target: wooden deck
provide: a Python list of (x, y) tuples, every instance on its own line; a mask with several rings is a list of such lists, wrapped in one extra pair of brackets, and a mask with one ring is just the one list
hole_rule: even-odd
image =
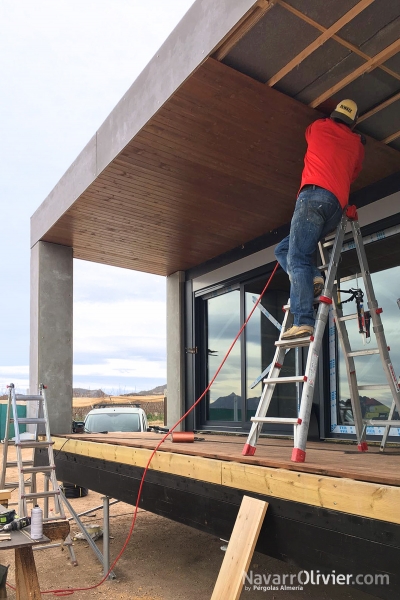
[[(151, 470), (245, 491), (378, 520), (400, 524), (398, 508), (400, 504), (400, 448), (391, 448), (384, 454), (380, 453), (378, 447), (371, 447), (368, 453), (359, 453), (355, 444), (310, 442), (307, 448), (307, 463), (294, 463), (290, 461), (292, 441), (284, 439), (260, 439), (255, 457), (244, 457), (241, 453), (245, 438), (241, 436), (211, 435), (198, 435), (202, 440), (191, 443), (174, 443), (168, 438), (154, 457), (150, 467)], [(67, 453), (141, 468), (145, 467), (151, 452), (162, 438), (160, 434), (115, 433), (111, 434), (69, 435), (55, 437), (55, 449)]]
[[(307, 569), (316, 569), (346, 573), (374, 573), (391, 576), (389, 585), (362, 586), (363, 591), (386, 600), (400, 597), (400, 512), (400, 449), (392, 448), (383, 456), (375, 446), (362, 455), (353, 444), (314, 442), (308, 443), (306, 464), (295, 464), (290, 461), (292, 441), (284, 439), (261, 439), (254, 457), (244, 457), (241, 453), (246, 437), (229, 435), (197, 435), (204, 440), (189, 444), (172, 443), (169, 438), (155, 454), (148, 471), (140, 502), (141, 508), (223, 539), (229, 539), (244, 495), (251, 496), (270, 503), (257, 545), (257, 551)], [(59, 480), (70, 482), (135, 505), (144, 468), (161, 437), (157, 434), (128, 434), (54, 435), (56, 472)]]
[[(293, 444), (292, 440), (272, 438), (260, 438), (255, 455), (251, 457), (241, 455), (246, 438), (242, 436), (195, 434), (204, 441), (191, 443), (172, 443), (169, 437), (160, 448), (159, 452), (169, 452), (212, 459), (297, 471), (335, 477), (349, 478), (362, 481), (396, 486), (400, 486), (400, 448), (389, 448), (382, 454), (377, 446), (369, 446), (368, 453), (360, 453), (355, 444), (340, 442), (308, 442), (307, 447), (306, 463), (293, 463), (290, 459)], [(108, 434), (72, 435), (58, 436), (71, 439), (153, 450), (162, 438), (162, 434), (144, 433), (112, 433)]]

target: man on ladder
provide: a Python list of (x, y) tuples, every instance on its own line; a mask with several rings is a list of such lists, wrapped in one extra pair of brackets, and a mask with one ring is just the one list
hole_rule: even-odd
[(291, 223), (290, 234), (277, 245), (275, 255), (282, 268), (288, 273), (290, 280), (290, 311), (294, 317), (293, 326), (283, 333), (280, 339), (295, 339), (312, 335), (314, 330), (313, 298), (320, 295), (324, 286), (324, 281), (314, 262), (318, 242), (330, 232), (336, 229), (341, 219), (343, 210), (348, 203), (350, 186), (360, 173), (364, 156), (365, 137), (353, 132), (357, 120), (358, 112), (356, 102), (347, 99), (340, 102), (329, 117), (314, 122), (306, 129), (307, 150), (305, 157), (300, 189)]

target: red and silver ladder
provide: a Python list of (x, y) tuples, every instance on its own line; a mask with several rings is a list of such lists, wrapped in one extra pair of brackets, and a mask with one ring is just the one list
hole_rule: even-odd
[[(272, 365), (268, 376), (264, 381), (264, 387), (255, 416), (251, 418), (252, 424), (248, 438), (241, 454), (248, 456), (254, 455), (263, 424), (289, 424), (294, 426), (294, 447), (291, 458), (292, 462), (305, 462), (306, 446), (318, 364), (326, 324), (332, 306), (338, 335), (345, 361), (350, 391), (350, 396), (358, 445), (358, 449), (363, 452), (367, 451), (366, 434), (366, 426), (385, 426), (381, 447), (383, 451), (391, 426), (400, 427), (400, 421), (392, 420), (395, 410), (400, 414), (400, 388), (392, 365), (380, 315), (382, 311), (376, 300), (355, 206), (349, 206), (344, 212), (333, 241), (324, 241), (318, 244), (323, 264), (321, 269), (326, 271), (325, 287), (320, 297), (313, 336), (290, 340), (282, 340), (281, 336), (285, 330), (289, 314), (289, 305), (284, 307), (285, 314)], [(343, 316), (337, 293), (336, 274), (347, 226), (351, 227), (367, 298), (370, 315), (376, 340), (376, 347), (355, 351), (351, 349), (345, 322), (358, 318), (358, 314)], [(298, 418), (266, 417), (276, 384), (292, 383), (303, 384)], [(387, 421), (369, 419), (363, 420), (360, 401), (359, 390), (383, 388), (390, 390), (392, 397), (392, 407)], [(387, 383), (371, 385), (358, 385), (354, 358), (372, 354), (379, 354)], [(291, 377), (279, 377), (287, 349), (309, 346), (307, 361), (304, 375)]]

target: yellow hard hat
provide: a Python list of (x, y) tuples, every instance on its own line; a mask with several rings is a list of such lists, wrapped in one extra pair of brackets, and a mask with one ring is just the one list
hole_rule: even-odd
[(338, 103), (335, 109), (330, 116), (331, 118), (338, 119), (348, 125), (352, 126), (356, 123), (358, 116), (358, 109), (357, 105), (353, 100), (349, 99), (345, 99)]

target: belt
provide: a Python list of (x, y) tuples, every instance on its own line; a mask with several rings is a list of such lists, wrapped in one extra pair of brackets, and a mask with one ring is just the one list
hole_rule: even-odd
[(316, 190), (317, 189), (325, 189), (320, 186), (318, 186), (314, 184), (305, 184), (301, 189), (301, 191), (308, 189)]

